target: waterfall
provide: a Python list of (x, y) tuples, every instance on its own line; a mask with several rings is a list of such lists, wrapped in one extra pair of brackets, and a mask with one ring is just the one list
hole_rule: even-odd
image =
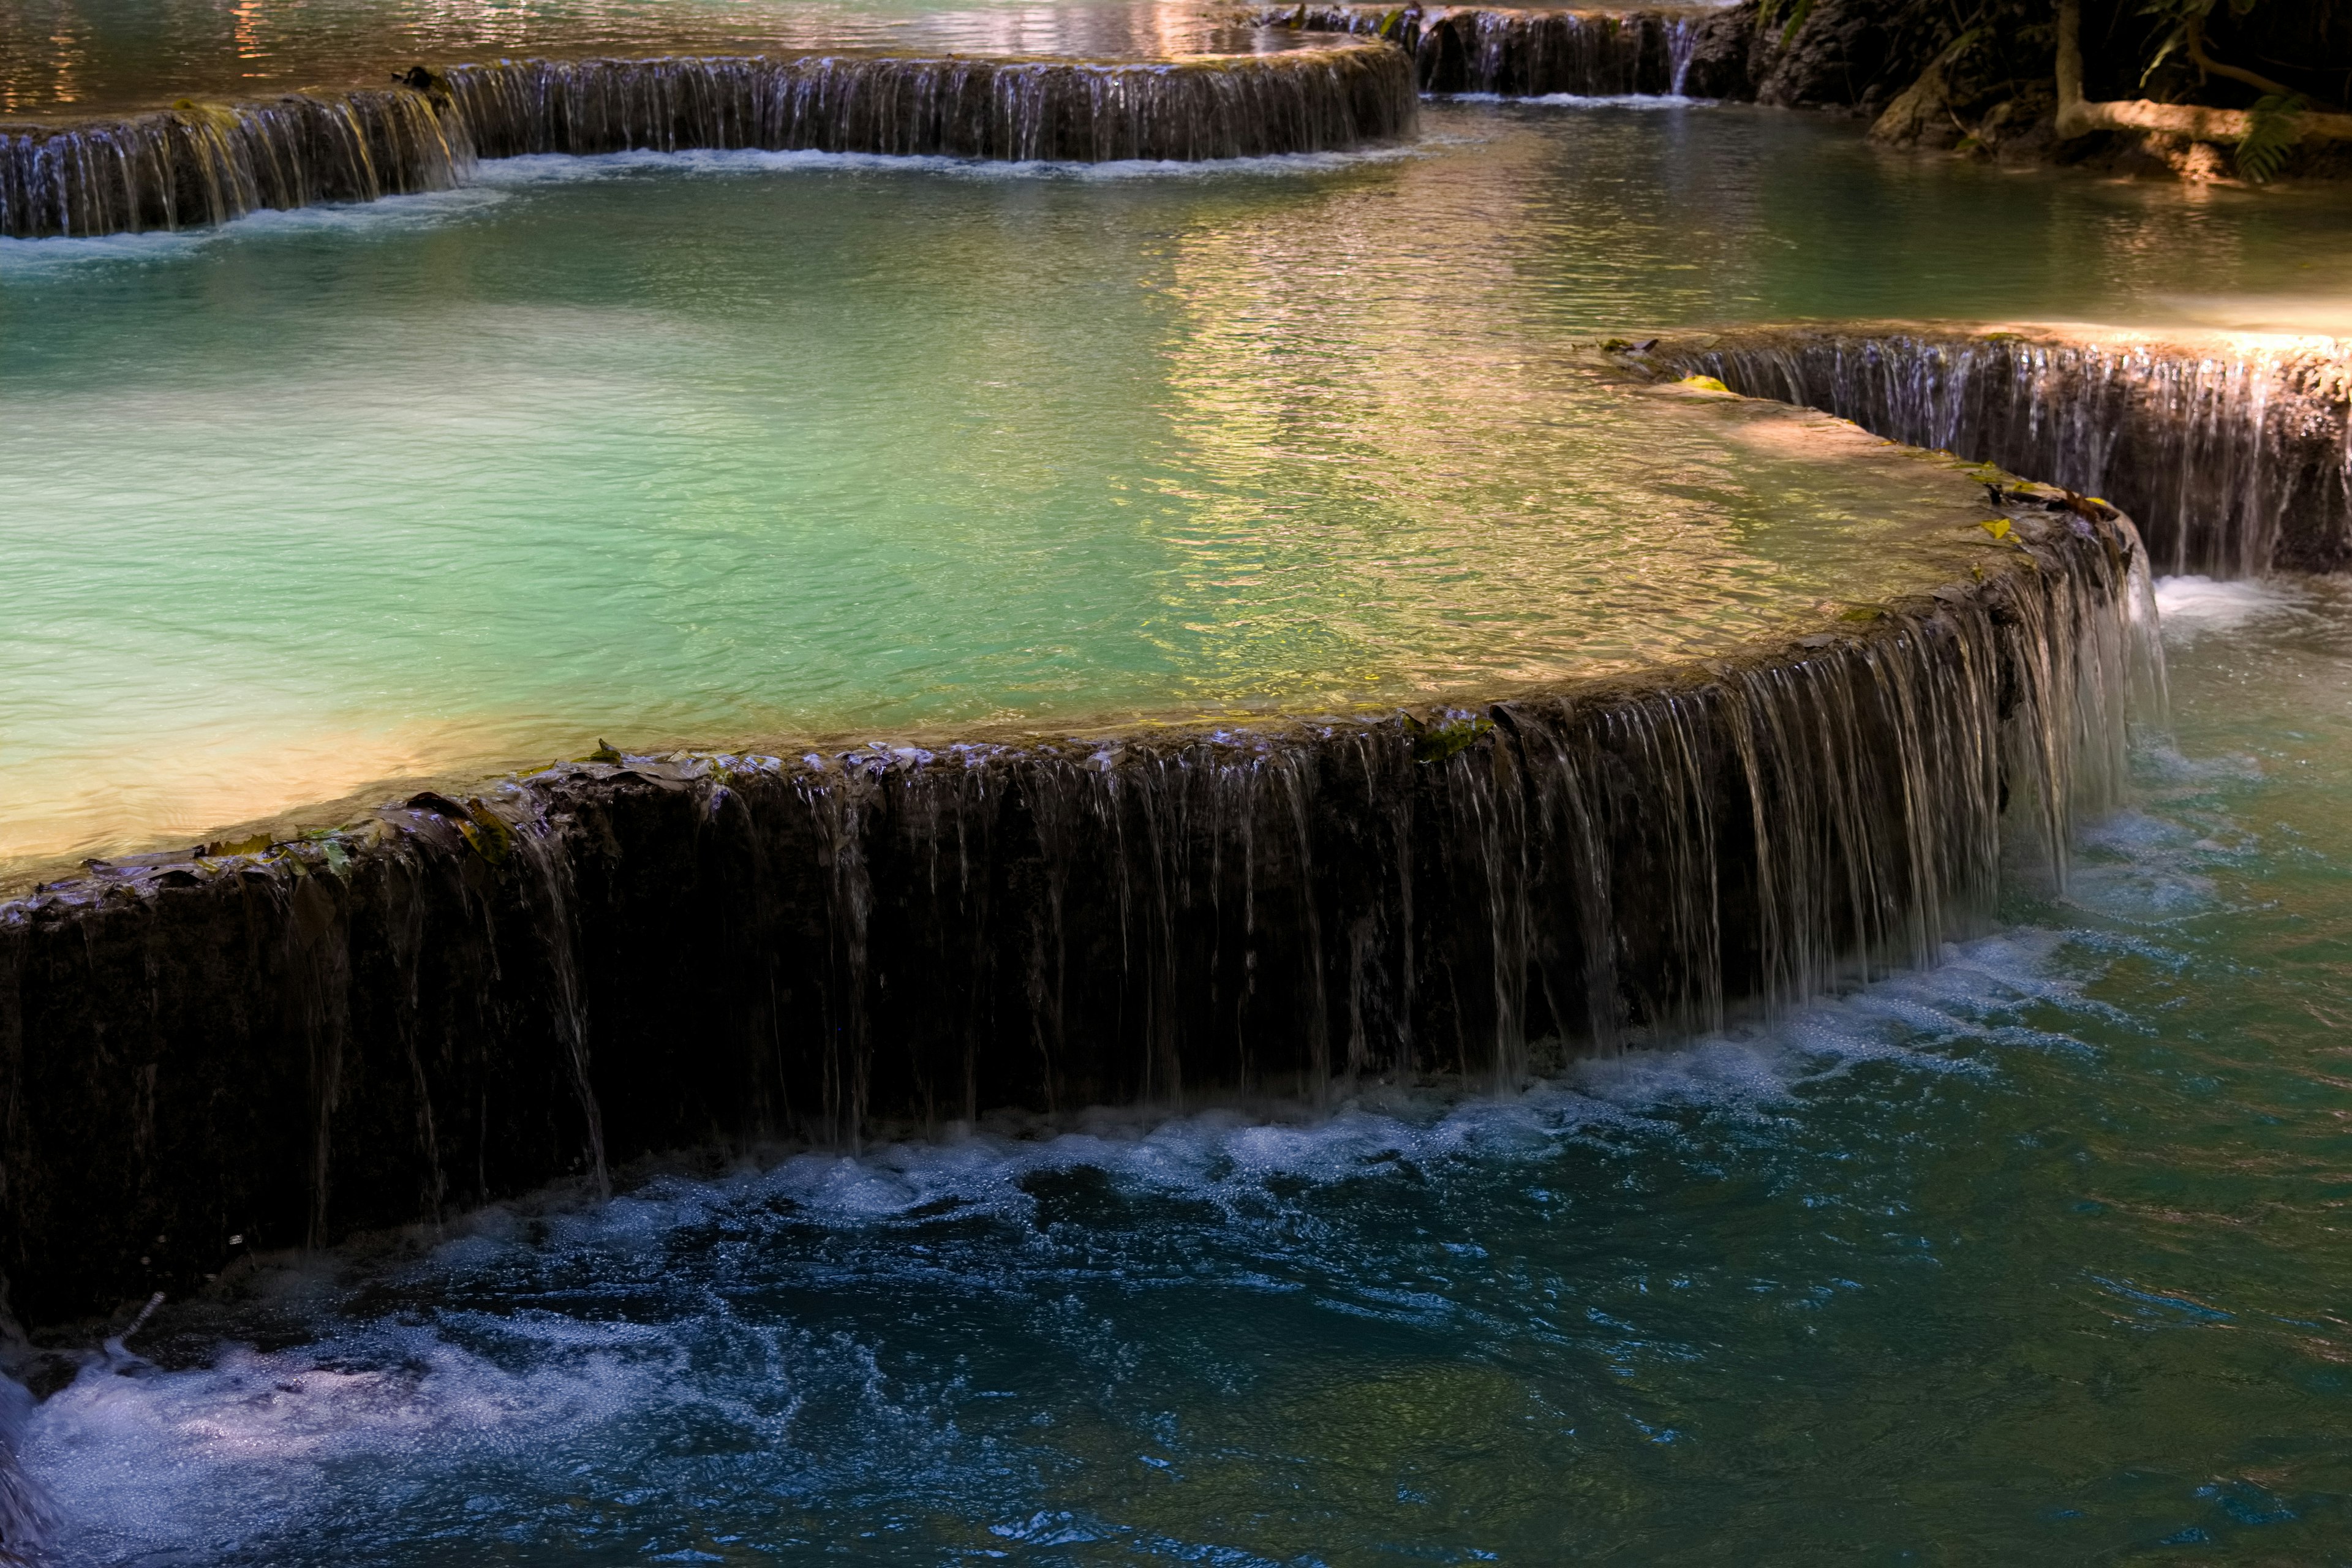
[(1594, 12), (1466, 9), (1454, 10), (1341, 5), (1305, 6), (1260, 12), (1259, 23), (1298, 29), (1391, 37), (1413, 53), (1421, 89), (1435, 93), (1477, 92), (1520, 98), (1555, 94), (1604, 96), (1681, 94), (1700, 41), (1700, 26), (1689, 16), (1670, 12)]
[(56, 1527), (56, 1508), (45, 1489), (25, 1471), (16, 1455), (35, 1401), (29, 1390), (12, 1376), (0, 1375), (0, 1564), (37, 1563), (45, 1560), (44, 1547)]
[(1675, 17), (1665, 21), (1664, 27), (1668, 60), (1668, 93), (1676, 97), (1684, 96), (1688, 76), (1701, 41), (1701, 30), (1696, 23), (1685, 17)]
[(2111, 500), (2138, 521), (2157, 570), (2246, 576), (2278, 569), (2336, 570), (2352, 563), (2352, 356), (2333, 340), (2209, 334), (1992, 332), (1897, 327), (1764, 330), (1663, 343), (1652, 355), (1659, 364), (1717, 375), (1734, 390), (1821, 408), (1897, 442), (1947, 450)]
[(95, 235), (217, 224), (256, 211), (446, 188), (460, 178), (472, 160), (461, 132), (453, 135), (425, 94), (409, 88), (343, 92), (311, 91), (253, 104), (184, 104), (168, 110), (58, 127), (0, 127), (0, 235), (15, 237)]
[(1415, 116), (1407, 63), (1391, 49), (1360, 47), (1166, 64), (1106, 65), (1076, 62), (826, 58), (504, 62), (449, 68), (446, 87), (480, 155), (719, 147), (937, 155), (1015, 161), (1198, 160), (1347, 150), (1408, 133)]
[(667, 1150), (804, 1139), (839, 1145), (991, 1112), (1325, 1097), (1375, 1079), (1508, 1086), (1578, 1055), (1677, 1037), (1900, 965), (1920, 963), (1990, 919), (2005, 819), (2054, 863), (2070, 818), (2115, 789), (2142, 566), (2130, 525), (2014, 502), (2015, 540), (1983, 547), (1982, 574), (1858, 623), (1717, 664), (1383, 720), (1140, 731), (1099, 741), (856, 749), (798, 758), (703, 753), (564, 764), (461, 800), (425, 794), (356, 825), (248, 855), (186, 851), (109, 863), (0, 908), (1, 1258), (17, 1311), (37, 1322), (155, 1289), (178, 1291), (223, 1265), (228, 1235), (269, 1247), (415, 1221)]
[(1466, 24), (1470, 31), (1465, 54), (1468, 73), (1460, 85), (1449, 88), (1432, 82), (1431, 89), (1489, 92), (1508, 96), (1538, 96), (1553, 93), (1597, 96), (1664, 92), (1667, 86), (1662, 59), (1660, 19), (1642, 14), (1623, 16), (1479, 11), (1433, 25), (1436, 28)]
[(751, 148), (1027, 161), (1202, 160), (1350, 150), (1409, 135), (1417, 117), (1412, 64), (1394, 48), (1370, 44), (1272, 55), (1116, 64), (1045, 60), (803, 57), (505, 61), (405, 71), (394, 89), (298, 94), (264, 103), (194, 105), (125, 119), (56, 127), (0, 129), (0, 233), (17, 237), (89, 235), (216, 224), (252, 211), (446, 188), (463, 180), (476, 158), (544, 153)]

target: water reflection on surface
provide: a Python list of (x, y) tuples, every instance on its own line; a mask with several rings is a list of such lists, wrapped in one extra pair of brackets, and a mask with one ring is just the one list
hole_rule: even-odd
[(576, 755), (597, 741), (709, 744), (1463, 696), (1633, 660), (1699, 655), (1888, 592), (1916, 563), (1879, 547), (1899, 521), (1948, 516), (1922, 473), (1757, 446), (1754, 417), (1632, 395), (1596, 383), (1574, 346), (1609, 333), (1768, 319), (1928, 316), (2148, 323), (2297, 319), (2352, 294), (2352, 206), (2339, 192), (2195, 193), (1882, 154), (1846, 125), (1764, 110), (1432, 104), (1414, 148), (1223, 167), (1063, 170), (747, 153), (491, 162), (471, 189), (367, 205), (264, 215), (212, 233), (0, 244), (10, 371), (0, 390), (13, 571), (0, 603), (22, 635), (0, 649), (0, 859), (187, 837), (386, 780)]
[[(1043, 172), (772, 155), (526, 160), (484, 166), (485, 187), (415, 201), (271, 216), (208, 237), (13, 245), (0, 264), (22, 268), (0, 453), (11, 475), (8, 681), (0, 716), (0, 844), (19, 859), (209, 830), (284, 807), (289, 776), (327, 798), (385, 777), (580, 755), (595, 743), (732, 743), (1428, 700), (1729, 648), (1946, 573), (1907, 543), (1923, 526), (1969, 531), (1979, 497), (1965, 479), (1767, 406), (1660, 398), (1604, 384), (1574, 350), (1593, 317), (1554, 286), (1618, 270), (1615, 236), (1587, 250), (1544, 198), (1576, 199), (1555, 126), (1454, 111), (1451, 142), (1409, 155), (1278, 162), (1240, 170)], [(1647, 156), (1640, 132), (1595, 141), (1600, 156)]]
[(52, 116), (160, 106), (184, 95), (247, 96), (305, 86), (373, 82), (408, 63), (487, 56), (751, 52), (828, 48), (892, 48), (1002, 54), (1160, 56), (1284, 47), (1290, 40), (1244, 26), (1242, 7), (1209, 0), (1103, 0), (1096, 5), (898, 0), (852, 5), (846, 0), (239, 0), (225, 6), (198, 0), (0, 0), (0, 115)]

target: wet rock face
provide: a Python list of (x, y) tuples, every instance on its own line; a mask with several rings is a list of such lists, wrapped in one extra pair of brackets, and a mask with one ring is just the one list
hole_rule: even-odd
[(196, 106), (66, 127), (0, 127), (0, 237), (32, 237), (171, 229), (218, 223), (263, 208), (286, 208), (447, 188), (461, 175), (468, 158), (462, 142), (453, 146), (431, 98), (412, 87), (387, 89), (291, 95), (259, 104)]
[(1751, 34), (1748, 68), (1759, 102), (1787, 107), (1862, 107), (1874, 111), (1904, 83), (1887, 84), (1887, 78), (1900, 69), (1895, 59), (1895, 43), (1882, 0), (1814, 0), (1799, 21), (1791, 5), (1779, 7), (1782, 15), (1756, 27)]
[(1278, 55), (1108, 64), (1067, 61), (803, 58), (502, 62), (449, 68), (441, 73), (473, 151), (479, 156), (732, 147), (1031, 161), (1202, 160), (1350, 150), (1409, 134), (1418, 114), (1411, 65), (1395, 48), (1367, 44)]
[(2335, 345), (2316, 339), (2181, 339), (2117, 332), (2097, 341), (2025, 331), (2000, 333), (1895, 325), (1883, 328), (1758, 330), (1699, 341), (1670, 339), (1656, 351), (1662, 366), (1719, 376), (1732, 390), (1822, 408), (1896, 441), (1953, 452), (2109, 499), (2138, 521), (2157, 570), (2252, 575), (2273, 570), (2338, 571), (2352, 562), (2352, 372)]
[(1738, 101), (1752, 100), (1757, 93), (1749, 68), (1749, 46), (1753, 29), (1752, 11), (1746, 6), (1719, 11), (1697, 23), (1684, 89), (1691, 97)]
[(1982, 542), (1985, 578), (1753, 660), (1642, 686), (1614, 685), (1381, 722), (1152, 736), (1101, 744), (879, 750), (803, 759), (701, 756), (571, 764), (465, 799), (423, 795), (356, 826), (253, 853), (128, 862), (0, 908), (0, 1238), (13, 1310), (41, 1323), (194, 1286), (243, 1254), (441, 1215), (569, 1176), (593, 1184), (656, 1151), (862, 1139), (1006, 1109), (1322, 1095), (1369, 1076), (1507, 1081), (1564, 1056), (1709, 1026), (1742, 1003), (1790, 1002), (1871, 966), (1914, 962), (1986, 912), (2002, 810), (2049, 833), (2118, 753), (2126, 532), (2028, 507), (2009, 540)]

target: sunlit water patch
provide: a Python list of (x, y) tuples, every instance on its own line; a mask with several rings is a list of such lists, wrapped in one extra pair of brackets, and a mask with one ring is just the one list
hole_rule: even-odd
[(2012, 902), (2003, 933), (1767, 1030), (1608, 1061), (1502, 1100), (1398, 1085), (1326, 1110), (992, 1122), (942, 1142), (797, 1156), (758, 1171), (655, 1178), (613, 1204), (487, 1214), (438, 1239), (251, 1268), (215, 1300), (173, 1308), (31, 1413), (22, 1451), (64, 1516), (67, 1562), (424, 1563), (488, 1551), (509, 1562), (739, 1561), (824, 1548), (864, 1561), (1527, 1562), (1595, 1552), (1801, 1563), (1844, 1553), (2053, 1561), (2192, 1549), (2205, 1561), (2325, 1561), (2347, 1535), (2348, 1270), (2336, 1242), (2352, 874), (2352, 603), (2336, 584), (2269, 584), (2227, 638), (2189, 624), (2210, 585), (2171, 580), (2177, 741), (2143, 752), (2140, 804), (2087, 836), (2067, 903)]
[(526, 162), (485, 194), (273, 216), (190, 244), (46, 250), (7, 300), (14, 324), (0, 457), (11, 475), (0, 752), (0, 855), (23, 861), (194, 836), (388, 780), (512, 765), (621, 744), (784, 744), (802, 737), (1356, 706), (1497, 689), (1731, 647), (1924, 583), (1903, 541), (1921, 524), (1967, 522), (1976, 492), (1953, 474), (1853, 451), (1816, 426), (1628, 394), (1598, 382), (1541, 300), (1475, 264), (1515, 226), (1413, 224), (1416, 192), (1452, 200), (1437, 157), (1110, 181), (754, 156)]
[(527, 7), (473, 0), (314, 0), (294, 8), (252, 4), (225, 9), (200, 0), (6, 0), (0, 4), (0, 118), (42, 118), (157, 107), (184, 96), (262, 96), (308, 86), (380, 82), (387, 71), (415, 62), (533, 55), (745, 54), (767, 51), (885, 49), (1026, 55), (1166, 56), (1313, 42), (1244, 26), (1242, 8), (1202, 0), (1143, 5), (1118, 0), (542, 0)]

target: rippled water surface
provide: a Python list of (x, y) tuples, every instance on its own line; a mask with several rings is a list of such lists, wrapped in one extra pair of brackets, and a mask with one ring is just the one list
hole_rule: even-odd
[(1958, 477), (1891, 457), (1858, 458), (1787, 417), (1603, 386), (1572, 345), (1612, 331), (1797, 315), (1916, 313), (2184, 319), (2352, 291), (2352, 209), (2311, 194), (2207, 195), (1878, 158), (1840, 125), (1762, 110), (1438, 105), (1421, 144), (1374, 157), (1079, 171), (757, 154), (495, 162), (465, 191), (250, 218), (215, 233), (0, 243), (0, 468), (8, 474), (0, 654), (0, 858), (17, 866), (194, 837), (372, 786), (624, 745), (781, 743), (802, 737), (1365, 704), (1474, 691), (1727, 647), (1920, 580), (1906, 529), (1969, 520), (1976, 491)]
[(1113, 1120), (789, 1163), (732, 1179), (669, 1178), (591, 1211), (491, 1217), (426, 1252), (255, 1272), (226, 1300), (173, 1314), (38, 1407), (25, 1450), (71, 1524), (68, 1562), (299, 1563), (723, 1562), (1351, 1563), (1493, 1561), (2341, 1563), (2352, 1558), (2352, 1266), (2342, 1245), (2352, 984), (2352, 601), (2339, 585), (2167, 584), (2179, 742), (2142, 754), (2139, 805), (2092, 836), (2068, 903), (2013, 900), (2001, 935), (1767, 1034), (1630, 1058), (1507, 1101), (1374, 1100), (1309, 1119)]
[(1286, 39), (1243, 25), (1250, 7), (1201, 0), (1140, 5), (1120, 0), (1043, 5), (1024, 0), (0, 0), (0, 116), (53, 117), (158, 107), (183, 96), (253, 97), (310, 86), (375, 82), (412, 63), (501, 56), (751, 52), (871, 48), (1099, 56), (1187, 54), (1283, 46)]
[[(1822, 600), (1879, 597), (1921, 570), (1885, 547), (1912, 521), (1967, 522), (1968, 484), (1901, 460), (1824, 463), (1783, 419), (1612, 392), (1567, 353), (1576, 319), (1508, 264), (1546, 248), (1507, 183), (1546, 176), (1546, 129), (1498, 124), (1504, 147), (1255, 170), (1076, 176), (785, 156), (512, 161), (451, 195), (267, 216), (215, 236), (16, 244), (6, 255), (11, 346), (0, 449), (13, 488), (0, 608), (24, 635), (0, 655), (0, 852), (28, 858), (204, 831), (386, 777), (630, 743), (731, 743), (849, 730), (1341, 703), (1486, 688), (1733, 643), (1787, 625)], [(1466, 172), (1504, 214), (1485, 219), (1454, 182)]]

